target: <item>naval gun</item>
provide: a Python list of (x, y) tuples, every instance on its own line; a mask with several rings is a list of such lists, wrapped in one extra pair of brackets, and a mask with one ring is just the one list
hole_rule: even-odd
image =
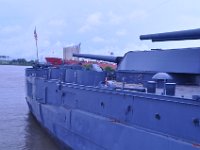
[(170, 41), (187, 40), (193, 40), (200, 39), (200, 28), (198, 29), (185, 30), (181, 31), (168, 32), (162, 33), (153, 34), (141, 35), (140, 38), (142, 40), (152, 40), (152, 42), (157, 42)]
[[(195, 48), (188, 48), (166, 49), (154, 50), (134, 51), (130, 51), (126, 53), (123, 57), (105, 56), (94, 55), (84, 54), (74, 54), (73, 57), (81, 57), (100, 60), (108, 61), (117, 63), (116, 76), (116, 80), (120, 81), (124, 81), (128, 83), (140, 83), (145, 84), (149, 80), (157, 73), (162, 72), (169, 73), (173, 78), (177, 84), (189, 84), (196, 85), (196, 84), (200, 85), (200, 46)], [(181, 40), (185, 40), (200, 39), (200, 29), (193, 29), (189, 30), (170, 32), (154, 34), (142, 35), (140, 37), (141, 40), (145, 40), (150, 39), (155, 42), (156, 41), (164, 41)]]
[(121, 62), (122, 57), (108, 56), (99, 55), (85, 54), (73, 54), (74, 57), (86, 58), (90, 59), (101, 60), (115, 63), (119, 64), (120, 60)]

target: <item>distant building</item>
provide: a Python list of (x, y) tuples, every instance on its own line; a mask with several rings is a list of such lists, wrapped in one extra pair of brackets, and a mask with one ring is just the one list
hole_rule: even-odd
[(75, 45), (66, 47), (63, 48), (63, 59), (64, 61), (71, 60), (78, 60), (78, 58), (74, 58), (73, 55), (73, 53), (79, 54), (80, 53), (80, 49), (81, 43), (77, 44), (79, 45)]
[(0, 55), (0, 64), (8, 64), (10, 60), (10, 57), (8, 56)]
[(8, 56), (0, 55), (0, 60), (9, 60), (10, 57)]

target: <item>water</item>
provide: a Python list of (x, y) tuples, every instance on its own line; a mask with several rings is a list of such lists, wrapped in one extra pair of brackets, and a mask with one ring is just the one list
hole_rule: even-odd
[(24, 71), (26, 67), (20, 66), (4, 66), (0, 65), (0, 150), (58, 150), (59, 148), (52, 138), (43, 130), (29, 112), (25, 99), (25, 84), (24, 77), (25, 71)]

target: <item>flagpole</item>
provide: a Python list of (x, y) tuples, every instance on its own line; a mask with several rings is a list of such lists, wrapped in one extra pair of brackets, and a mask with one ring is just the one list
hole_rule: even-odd
[(37, 55), (36, 63), (39, 63), (38, 48), (38, 42), (37, 44), (38, 38), (36, 28), (35, 26), (34, 35), (34, 36), (36, 44), (36, 57)]
[(36, 62), (39, 62), (38, 50), (38, 46), (37, 41), (36, 39), (36, 47), (37, 57)]

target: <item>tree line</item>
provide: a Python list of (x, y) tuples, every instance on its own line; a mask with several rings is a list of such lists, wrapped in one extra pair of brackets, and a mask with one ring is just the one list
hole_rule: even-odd
[(31, 65), (35, 62), (33, 60), (27, 61), (26, 59), (22, 58), (17, 58), (19, 59), (5, 60), (0, 60), (0, 64), (3, 65)]

